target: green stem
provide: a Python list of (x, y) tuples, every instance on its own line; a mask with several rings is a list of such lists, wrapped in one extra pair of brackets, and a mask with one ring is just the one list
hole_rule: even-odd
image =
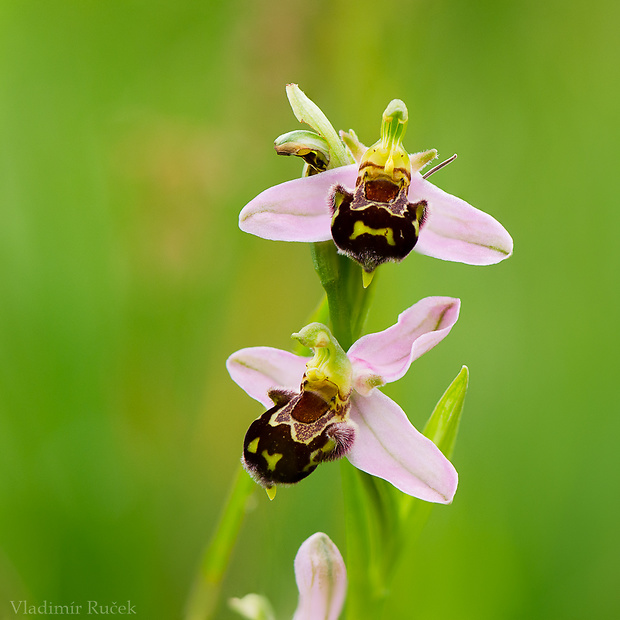
[(247, 502), (257, 485), (240, 466), (212, 539), (204, 553), (199, 574), (197, 576), (187, 604), (185, 620), (207, 620), (212, 618), (217, 606), (222, 583), (240, 529), (245, 515)]
[(381, 562), (382, 550), (380, 546), (383, 538), (377, 528), (379, 521), (376, 511), (381, 511), (382, 507), (379, 501), (371, 501), (367, 484), (369, 476), (353, 467), (349, 462), (343, 459), (341, 466), (341, 474), (345, 504), (345, 521), (346, 529), (348, 590), (346, 610), (347, 618), (358, 620), (379, 618), (385, 595), (385, 590), (382, 577)]
[(331, 240), (312, 244), (311, 248), (313, 263), (322, 285), (326, 293), (332, 332), (345, 352), (361, 335), (375, 287), (376, 277), (367, 289), (363, 289), (361, 268), (357, 263), (338, 253), (336, 247)]
[(350, 260), (338, 254), (335, 246), (331, 240), (312, 244), (311, 248), (313, 264), (327, 296), (332, 333), (346, 352), (352, 343), (352, 337), (350, 319), (350, 309), (347, 297), (347, 287), (343, 286), (342, 277), (344, 269), (343, 262)]
[(364, 326), (374, 294), (377, 280), (378, 270), (375, 271), (375, 275), (371, 283), (368, 288), (364, 288), (362, 284), (362, 269), (358, 264), (351, 260), (347, 260), (346, 268), (347, 272), (346, 280), (349, 286), (348, 297), (351, 311), (350, 314), (351, 328), (353, 341), (356, 341), (362, 334)]

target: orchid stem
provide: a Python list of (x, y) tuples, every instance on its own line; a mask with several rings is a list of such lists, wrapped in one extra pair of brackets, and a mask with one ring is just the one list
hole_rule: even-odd
[(332, 330), (335, 337), (345, 351), (358, 339), (361, 334), (368, 311), (369, 305), (374, 293), (376, 276), (368, 288), (362, 286), (361, 268), (354, 261), (338, 253), (336, 247), (332, 241), (313, 243), (311, 249), (314, 266), (323, 287), (326, 293)]
[(185, 620), (208, 620), (213, 617), (218, 604), (222, 581), (226, 572), (245, 514), (248, 500), (256, 485), (240, 465), (238, 471), (231, 487), (230, 493), (213, 536), (203, 555), (200, 570), (195, 580), (186, 609)]
[(314, 266), (327, 297), (332, 330), (335, 337), (346, 352), (353, 342), (351, 330), (349, 306), (347, 296), (347, 290), (342, 281), (343, 261), (348, 261), (349, 259), (338, 254), (335, 246), (331, 240), (312, 244), (311, 249)]

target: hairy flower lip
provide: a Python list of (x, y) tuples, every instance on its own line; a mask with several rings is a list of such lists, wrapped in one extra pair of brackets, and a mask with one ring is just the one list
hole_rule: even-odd
[[(463, 200), (447, 193), (423, 178), (418, 171), (412, 177), (408, 192), (408, 200), (413, 203), (423, 200), (427, 202), (427, 215), (414, 250), (421, 254), (445, 260), (475, 265), (488, 265), (497, 263), (509, 257), (513, 250), (512, 238), (502, 225), (490, 215), (472, 206)], [(239, 226), (243, 231), (266, 239), (303, 242), (317, 242), (331, 239), (331, 218), (328, 201), (332, 188), (339, 184), (347, 188), (354, 188), (358, 170), (357, 163), (333, 169), (313, 176), (293, 180), (268, 188), (248, 203), (242, 210), (239, 217)]]
[[(353, 391), (351, 395), (350, 419), (357, 427), (355, 439), (347, 457), (359, 469), (387, 480), (405, 493), (431, 502), (450, 503), (456, 491), (458, 476), (455, 469), (436, 446), (413, 427), (400, 407), (376, 387), (403, 377), (412, 362), (437, 344), (448, 334), (458, 318), (460, 303), (458, 299), (446, 297), (431, 297), (422, 300), (403, 312), (395, 325), (381, 332), (366, 335), (353, 344), (347, 353), (353, 369)], [(267, 407), (272, 407), (268, 394), (272, 389), (297, 390), (308, 359), (288, 352), (267, 347), (253, 347), (233, 353), (226, 362), (231, 378), (252, 397)]]

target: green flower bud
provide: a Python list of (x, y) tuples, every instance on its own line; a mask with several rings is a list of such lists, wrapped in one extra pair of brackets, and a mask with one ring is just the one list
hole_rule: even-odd
[(256, 594), (249, 594), (242, 598), (233, 598), (229, 599), (229, 605), (231, 609), (235, 611), (248, 620), (275, 620), (275, 615), (272, 607), (269, 601), (266, 597)]

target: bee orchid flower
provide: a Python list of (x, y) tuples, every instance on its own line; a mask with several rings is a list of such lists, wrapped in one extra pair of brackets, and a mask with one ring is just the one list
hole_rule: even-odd
[(283, 145), (276, 141), (276, 150), (282, 154), (297, 154), (313, 164), (307, 176), (280, 184), (263, 191), (243, 208), (239, 217), (239, 226), (244, 231), (266, 239), (305, 242), (319, 242), (333, 239), (339, 251), (358, 262), (369, 276), (382, 262), (402, 260), (413, 250), (421, 254), (445, 260), (475, 265), (485, 265), (497, 263), (510, 256), (513, 248), (512, 238), (498, 221), (464, 201), (443, 191), (425, 179), (442, 164), (423, 176), (420, 171), (438, 155), (434, 149), (409, 156), (401, 144), (408, 121), (407, 108), (401, 100), (393, 100), (382, 115), (381, 140), (366, 150), (359, 142), (351, 143), (351, 134), (341, 134), (358, 160), (357, 164), (333, 166), (333, 160), (328, 166), (330, 150), (324, 139), (317, 135), (314, 140), (300, 139), (299, 135), (310, 132), (293, 132), (282, 137), (288, 143)]
[(252, 423), (245, 437), (242, 462), (249, 473), (273, 498), (276, 484), (292, 484), (306, 477), (322, 462), (346, 456), (356, 468), (386, 480), (405, 493), (431, 502), (450, 503), (456, 490), (458, 477), (454, 467), (435, 445), (414, 428), (399, 405), (377, 388), (403, 377), (413, 361), (440, 342), (448, 334), (458, 318), (460, 300), (448, 297), (429, 297), (418, 302), (400, 315), (396, 324), (383, 331), (362, 336), (345, 354), (326, 326), (314, 322), (292, 336), (314, 351), (312, 359), (270, 347), (245, 348), (231, 355), (226, 364), (232, 379), (252, 397), (267, 407), (267, 411)]

